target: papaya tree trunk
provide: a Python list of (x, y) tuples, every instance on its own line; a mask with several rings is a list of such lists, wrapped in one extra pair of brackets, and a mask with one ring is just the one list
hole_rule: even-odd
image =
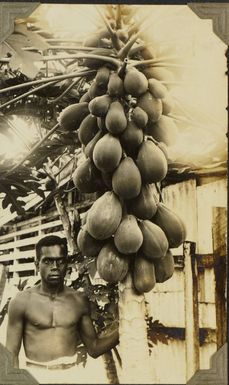
[(147, 327), (145, 319), (145, 299), (143, 295), (139, 295), (134, 291), (131, 275), (129, 272), (124, 281), (119, 284), (119, 323), (120, 353), (122, 361), (122, 369), (120, 381), (122, 383), (137, 384), (143, 384), (152, 383), (152, 369), (150, 365), (149, 352), (147, 337)]
[[(78, 251), (78, 247), (76, 242), (72, 234), (72, 228), (68, 213), (65, 205), (63, 200), (60, 195), (60, 194), (57, 193), (54, 197), (56, 207), (61, 219), (66, 239), (68, 244), (69, 254), (73, 255)], [(116, 365), (111, 351), (104, 354), (103, 353), (103, 358), (106, 372), (109, 384), (119, 384), (119, 381), (116, 368)]]
[(103, 354), (103, 358), (106, 372), (107, 373), (108, 383), (111, 384), (119, 384), (119, 380), (118, 376), (115, 362), (113, 356), (112, 351), (106, 352), (108, 353)]
[(70, 255), (74, 255), (77, 252), (78, 248), (76, 243), (72, 235), (71, 228), (71, 223), (64, 203), (60, 195), (61, 194), (56, 193), (54, 197), (56, 207), (61, 219), (64, 231), (68, 246), (69, 253)]

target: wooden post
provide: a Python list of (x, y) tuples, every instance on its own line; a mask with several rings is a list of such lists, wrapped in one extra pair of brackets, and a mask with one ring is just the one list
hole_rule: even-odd
[(186, 241), (188, 242), (184, 242), (183, 250), (184, 256), (184, 263), (185, 295), (185, 323), (186, 331), (185, 329), (186, 359), (186, 380), (188, 381), (193, 374), (199, 369), (199, 324), (198, 301), (198, 292), (197, 269), (197, 265), (195, 257), (195, 243)]
[(212, 228), (213, 242), (214, 273), (215, 277), (215, 298), (216, 320), (216, 340), (218, 350), (226, 341), (226, 300), (225, 296), (226, 288), (226, 207), (213, 207), (213, 224)]

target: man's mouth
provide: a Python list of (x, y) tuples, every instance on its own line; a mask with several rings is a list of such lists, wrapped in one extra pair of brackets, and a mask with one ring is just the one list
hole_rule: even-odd
[(60, 274), (53, 274), (49, 275), (49, 278), (55, 278), (53, 279), (57, 278), (60, 278)]

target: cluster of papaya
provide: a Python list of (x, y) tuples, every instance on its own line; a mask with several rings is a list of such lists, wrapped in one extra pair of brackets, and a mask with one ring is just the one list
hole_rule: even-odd
[[(162, 82), (153, 77), (149, 78), (130, 61), (120, 55), (114, 47), (105, 48), (98, 44), (95, 53), (96, 57), (85, 59), (84, 66), (95, 69), (97, 73), (78, 103), (69, 106), (62, 111), (59, 120), (61, 127), (67, 131), (76, 130), (86, 160), (77, 166), (72, 176), (73, 182), (80, 192), (89, 193), (100, 191), (102, 195), (97, 199), (87, 213), (86, 220), (77, 237), (78, 247), (85, 256), (96, 257), (97, 268), (101, 278), (112, 283), (123, 280), (128, 271), (132, 272), (134, 286), (139, 293), (148, 292), (153, 288), (156, 282), (163, 282), (172, 276), (174, 268), (174, 261), (170, 249), (179, 246), (185, 239), (185, 227), (180, 218), (156, 199), (153, 184), (162, 181), (168, 172), (167, 145), (170, 145), (176, 132), (176, 126), (172, 119), (167, 116), (171, 109), (171, 103), (168, 91)], [(119, 53), (124, 51), (131, 38), (117, 29), (115, 35), (119, 40)], [(115, 51), (119, 66), (114, 65), (101, 59), (101, 56), (115, 57)], [(98, 34), (97, 43), (105, 40)], [(110, 39), (112, 44), (115, 39)], [(94, 44), (92, 41), (86, 43)]]

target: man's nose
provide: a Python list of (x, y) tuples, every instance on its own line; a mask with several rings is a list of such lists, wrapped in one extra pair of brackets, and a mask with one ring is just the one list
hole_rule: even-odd
[(52, 267), (52, 269), (57, 269), (58, 268), (58, 264), (56, 260), (53, 260)]

